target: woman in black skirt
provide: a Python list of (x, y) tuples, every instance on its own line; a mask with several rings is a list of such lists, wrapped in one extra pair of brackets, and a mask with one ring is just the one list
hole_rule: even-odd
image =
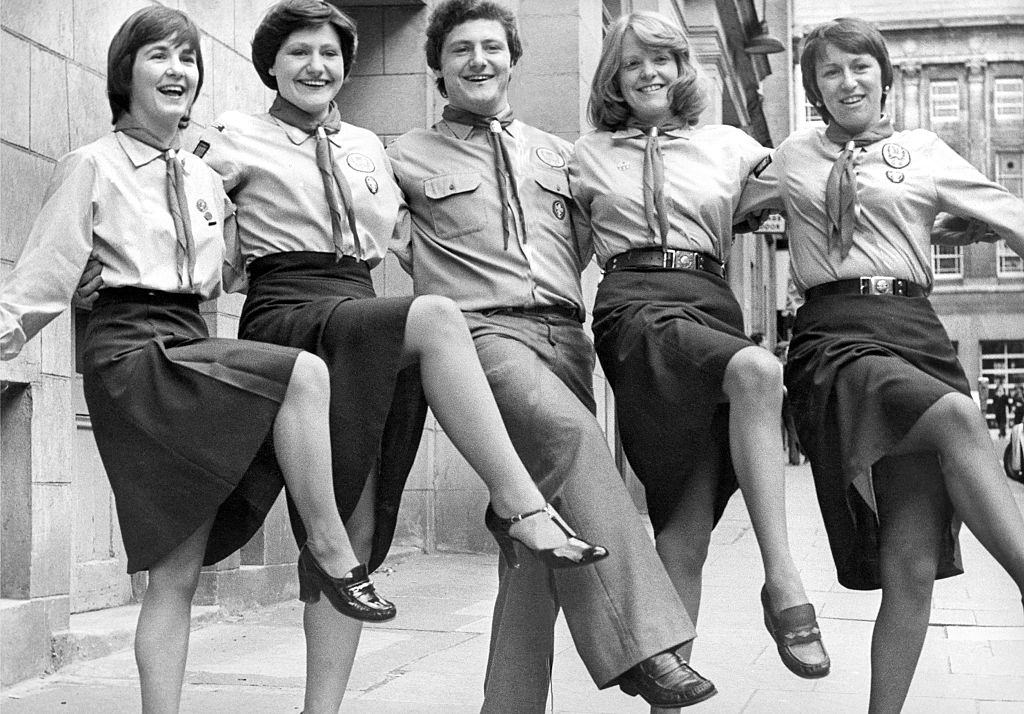
[(605, 373), (614, 390), (619, 429), (628, 459), (644, 486), (659, 553), (694, 621), (699, 609), (702, 571), (712, 530), (739, 481), (761, 550), (766, 580), (761, 595), (767, 625), (786, 667), (801, 677), (822, 677), (831, 666), (787, 540), (784, 471), (779, 430), (782, 399), (782, 366), (769, 350), (756, 346), (745, 334), (742, 312), (724, 277), (724, 262), (731, 246), (735, 211), (747, 176), (766, 160), (769, 152), (741, 130), (726, 126), (695, 126), (707, 100), (691, 62), (689, 45), (679, 28), (657, 13), (638, 12), (621, 17), (609, 28), (592, 86), (589, 111), (597, 132), (580, 137), (570, 171), (574, 198), (589, 223), (594, 250), (605, 271), (594, 306), (595, 345)]
[(102, 266), (104, 284), (89, 320), (84, 343), (84, 389), (97, 445), (114, 494), (130, 572), (150, 571), (134, 643), (145, 712), (177, 712), (188, 646), (191, 602), (202, 565), (218, 562), (243, 545), (259, 527), (285, 483), (310, 536), (302, 555), (315, 571), (308, 585), (324, 592), (334, 607), (354, 618), (389, 619), (395, 608), (377, 596), (357, 561), (331, 497), (331, 455), (328, 446), (328, 372), (322, 359), (297, 349), (209, 336), (198, 304), (219, 294), (229, 207), (219, 176), (193, 155), (177, 153), (180, 126), (184, 126), (203, 79), (199, 34), (195, 25), (180, 11), (154, 6), (133, 14), (113, 37), (108, 54), (108, 91), (115, 131), (59, 160), (40, 212), (17, 265), (0, 289), (0, 349), (5, 360), (15, 357), (27, 341), (67, 307), (91, 250)]
[(769, 168), (748, 183), (744, 203), (756, 209), (783, 199), (789, 218), (792, 277), (806, 300), (796, 316), (785, 377), (801, 442), (812, 463), (816, 487), (840, 583), (849, 588), (883, 590), (872, 642), (870, 712), (899, 712), (905, 700), (927, 630), (934, 580), (962, 573), (957, 536), (961, 518), (1019, 586), (1024, 590), (1024, 521), (1005, 482), (997, 454), (953, 347), (927, 296), (933, 286), (929, 235), (939, 210), (986, 223), (1018, 254), (1024, 255), (1024, 203), (988, 179), (928, 130), (895, 131), (882, 111), (894, 74), (882, 36), (873, 26), (854, 18), (825, 23), (807, 35), (801, 61), (804, 89), (828, 125), (794, 134), (779, 147)]
[[(372, 132), (341, 121), (334, 99), (352, 67), (357, 45), (356, 25), (335, 7), (319, 0), (287, 0), (272, 7), (258, 26), (253, 41), (253, 61), (260, 79), (278, 94), (267, 114), (253, 116), (227, 111), (203, 137), (197, 150), (221, 175), (228, 194), (237, 206), (238, 233), (232, 256), (240, 288), (249, 283), (240, 325), (240, 337), (306, 349), (324, 358), (331, 374), (331, 435), (334, 458), (335, 498), (358, 554), (369, 554), (371, 571), (384, 559), (392, 538), (402, 490), (416, 451), (423, 420), (423, 394), (448, 436), (490, 488), (492, 511), (503, 519), (526, 515), (496, 536), (507, 544), (509, 535), (534, 550), (552, 567), (583, 565), (604, 556), (607, 551), (578, 540), (549, 507), (514, 451), (481, 368), (464, 319), (453, 301), (436, 296), (376, 298), (369, 270), (381, 262), (394, 231), (408, 229), (405, 208), (380, 141)], [(358, 642), (360, 624), (311, 601), (306, 607), (307, 657), (306, 712), (338, 711)], [(299, 542), (305, 538), (300, 522), (294, 521)]]

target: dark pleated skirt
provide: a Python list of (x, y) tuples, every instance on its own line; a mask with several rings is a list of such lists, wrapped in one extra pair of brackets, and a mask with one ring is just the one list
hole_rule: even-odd
[[(809, 300), (797, 313), (786, 369), (786, 383), (799, 437), (811, 462), (818, 498), (841, 585), (855, 590), (880, 588), (878, 518), (872, 466), (902, 440), (922, 415), (941, 397), (954, 391), (969, 395), (969, 384), (945, 330), (927, 298), (883, 296), (835, 295)], [(958, 540), (959, 522), (950, 510), (937, 577), (942, 578), (962, 573)]]
[[(347, 257), (337, 261), (332, 253), (292, 252), (266, 256), (253, 261), (248, 268), (250, 286), (239, 326), (240, 337), (304, 349), (321, 357), (328, 364), (331, 385), (330, 418), (335, 496), (342, 519), (349, 519), (372, 472), (377, 474), (374, 545), (370, 562), (371, 572), (384, 560), (393, 538), (402, 493), (418, 448), (427, 409), (417, 367), (402, 368), (401, 356), (406, 320), (413, 297), (376, 298), (367, 264)], [(293, 530), (300, 547), (306, 540), (305, 530), (289, 500)]]
[(606, 274), (600, 284), (595, 302), (593, 327), (597, 354), (615, 395), (618, 428), (628, 460), (645, 488), (649, 513), (655, 532), (660, 532), (687, 493), (696, 461), (714, 459), (719, 463), (713, 523), (717, 523), (737, 485), (729, 449), (728, 406), (721, 388), (727, 363), (740, 350), (753, 344), (745, 335), (741, 309), (725, 281), (707, 273), (670, 270), (624, 270)]
[(271, 428), (288, 385), (298, 350), (209, 336), (195, 297), (126, 288), (102, 291), (90, 315), (85, 335), (83, 384), (97, 446), (113, 491), (130, 574), (149, 568), (171, 552), (208, 519), (215, 517), (203, 563), (208, 565), (222, 560), (247, 542), (262, 523), (284, 483), (272, 449)]

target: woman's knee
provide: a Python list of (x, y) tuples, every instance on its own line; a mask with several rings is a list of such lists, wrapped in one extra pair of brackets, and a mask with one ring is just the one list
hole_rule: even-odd
[(731, 358), (727, 366), (723, 386), (725, 393), (733, 400), (744, 397), (755, 397), (760, 400), (777, 398), (781, 404), (783, 385), (783, 377), (782, 366), (772, 353), (762, 348), (753, 346), (742, 349)]
[(424, 295), (415, 298), (411, 306), (408, 319), (415, 323), (415, 327), (422, 327), (434, 331), (453, 329), (465, 329), (465, 320), (459, 307), (452, 299), (437, 295)]
[(327, 365), (321, 358), (311, 353), (302, 351), (296, 359), (289, 384), (289, 391), (295, 393), (325, 395), (329, 394), (330, 386), (330, 377)]

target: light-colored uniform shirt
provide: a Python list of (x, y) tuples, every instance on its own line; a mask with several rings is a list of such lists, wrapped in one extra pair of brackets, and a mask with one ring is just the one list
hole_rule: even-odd
[[(711, 254), (724, 262), (729, 253), (740, 195), (748, 177), (764, 162), (770, 151), (740, 129), (723, 125), (711, 125), (692, 129), (667, 130), (659, 140), (664, 163), (665, 193), (669, 224), (668, 247)], [(572, 194), (590, 228), (595, 253), (602, 267), (613, 256), (633, 248), (661, 247), (661, 238), (650, 229), (644, 211), (643, 182), (644, 154), (647, 138), (639, 128), (612, 132), (599, 131), (584, 135), (577, 141), (570, 171)]]
[[(230, 281), (225, 273), (227, 290), (244, 289), (244, 267), (254, 259), (271, 254), (294, 251), (335, 252), (329, 207), (315, 154), (315, 136), (266, 114), (253, 116), (231, 111), (221, 115), (199, 140), (208, 146), (203, 159), (222, 176), (225, 188), (237, 208), (237, 236), (229, 236), (228, 259), (235, 273)], [(360, 243), (358, 251), (347, 221), (342, 220), (342, 253), (367, 262), (372, 268), (384, 258), (403, 203), (380, 140), (370, 131), (343, 122), (340, 132), (329, 135), (335, 164), (351, 188)]]
[(590, 255), (577, 244), (568, 185), (567, 165), (572, 146), (564, 140), (515, 120), (503, 132), (520, 198), (525, 226), (513, 205), (514, 228), (505, 249), (501, 199), (494, 158), (486, 134), (487, 130), (443, 120), (431, 128), (410, 131), (391, 144), (387, 151), (409, 208), (408, 225), (397, 230), (391, 247), (405, 270), (413, 276), (415, 294), (442, 294), (456, 301), (462, 310), (482, 310), (506, 307), (574, 306), (582, 317), (584, 310), (579, 276)]
[(808, 128), (789, 137), (776, 149), (772, 164), (747, 184), (740, 210), (756, 212), (765, 207), (779, 207), (780, 196), (787, 214), (792, 276), (801, 294), (809, 287), (833, 281), (864, 276), (883, 275), (910, 280), (930, 289), (933, 282), (929, 239), (936, 213), (944, 212), (987, 222), (1015, 251), (1024, 252), (1024, 203), (981, 173), (934, 134), (922, 129), (903, 131), (855, 151), (859, 213), (853, 236), (853, 245), (846, 259), (828, 250), (825, 208), (825, 188), (829, 173), (842, 148), (825, 137), (823, 128)]
[(183, 164), (190, 223), (197, 249), (192, 288), (179, 264), (176, 232), (168, 204), (166, 163), (161, 152), (121, 133), (111, 133), (62, 157), (56, 165), (38, 215), (15, 268), (0, 287), (0, 358), (10, 359), (18, 355), (25, 342), (68, 307), (91, 252), (101, 264), (104, 287), (133, 287), (170, 292), (196, 293), (204, 300), (215, 296), (220, 289), (224, 250), (224, 225), (232, 210), (217, 174), (189, 152), (178, 153)]

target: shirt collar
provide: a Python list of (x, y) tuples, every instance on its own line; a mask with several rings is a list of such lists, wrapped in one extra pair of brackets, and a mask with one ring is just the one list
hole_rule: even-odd
[[(478, 127), (449, 120), (442, 120), (447, 126), (455, 137), (461, 140), (467, 140)], [(513, 137), (517, 139), (521, 136), (521, 122), (517, 119), (513, 119), (511, 123), (503, 129)], [(482, 133), (486, 129), (479, 129)]]
[[(265, 115), (267, 120), (279, 126), (294, 145), (300, 145), (314, 136), (300, 128), (279, 120), (268, 113)], [(340, 147), (341, 145), (343, 131), (339, 131), (332, 134), (327, 135), (328, 139), (336, 146)], [(342, 127), (345, 127), (343, 122)]]
[[(638, 127), (629, 127), (612, 133), (612, 140), (620, 140), (646, 136), (645, 132)], [(689, 127), (682, 127), (684, 128), (666, 130), (660, 133), (676, 138), (690, 139), (692, 134), (693, 129)]]
[(116, 139), (135, 168), (138, 168), (151, 162), (156, 159), (163, 159), (163, 151), (150, 146), (129, 136), (123, 132), (119, 131), (113, 133)]

